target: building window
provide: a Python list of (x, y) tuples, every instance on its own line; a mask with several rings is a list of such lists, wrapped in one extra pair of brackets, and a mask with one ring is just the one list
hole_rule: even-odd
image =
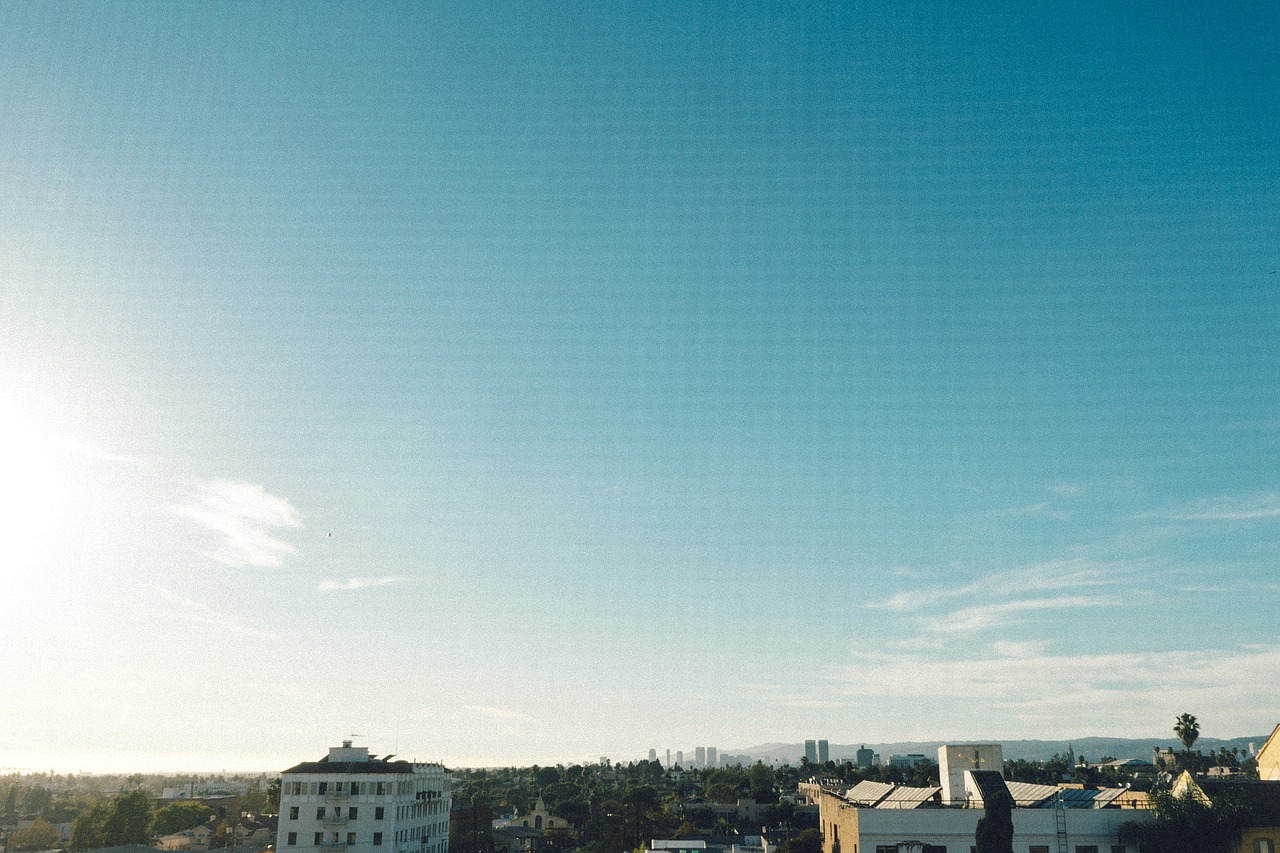
[(297, 820), (299, 816), (299, 807), (295, 806), (291, 806), (289, 810), (289, 819), (293, 820)]
[(1111, 853), (1126, 853), (1126, 848), (1122, 845), (1111, 845)]
[(378, 782), (376, 785), (376, 795), (384, 795), (386, 792), (386, 783)]
[(317, 847), (323, 843), (323, 832), (316, 832), (314, 835), (314, 843)]
[(324, 819), (326, 815), (326, 811), (325, 807), (321, 806), (317, 807), (316, 816), (317, 819)]
[(346, 843), (349, 845), (353, 845), (356, 843), (355, 838), (356, 833), (352, 832), (347, 832), (347, 838)]
[(287, 844), (292, 846), (297, 844), (297, 832), (290, 832), (287, 836)]
[(357, 819), (358, 809), (356, 806), (351, 806), (348, 810), (348, 819), (353, 820)]
[(384, 807), (378, 805), (375, 809), (375, 820), (384, 820), (385, 811)]
[(328, 782), (319, 782), (319, 789), (318, 794), (327, 794), (327, 788)]
[(381, 846), (382, 842), (383, 834), (380, 832), (375, 832), (373, 835), (373, 846)]
[(291, 782), (290, 785), (290, 791), (292, 795), (302, 795), (302, 783), (298, 782)]
[(1253, 849), (1254, 853), (1275, 853), (1274, 848), (1274, 839), (1264, 838), (1253, 840)]
[(1095, 845), (1076, 845), (1075, 849), (1076, 853), (1098, 853), (1098, 847)]
[(1029, 847), (1029, 853), (1049, 853), (1049, 845), (1033, 845)]

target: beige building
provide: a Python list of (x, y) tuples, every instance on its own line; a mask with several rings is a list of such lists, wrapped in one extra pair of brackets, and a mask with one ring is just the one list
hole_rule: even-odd
[(1257, 759), (1259, 779), (1266, 781), (1280, 781), (1280, 724), (1273, 731), (1257, 755)]
[(567, 829), (571, 826), (566, 819), (552, 815), (547, 809), (543, 798), (539, 796), (534, 809), (527, 814), (518, 816), (511, 821), (511, 825), (540, 830), (557, 829)]
[[(1237, 797), (1244, 796), (1265, 815), (1270, 815), (1273, 819), (1280, 809), (1280, 785), (1274, 784), (1280, 780), (1270, 779), (1255, 781), (1214, 780), (1206, 778), (1196, 779), (1185, 771), (1174, 783), (1172, 791), (1175, 796), (1189, 796), (1212, 808), (1214, 799), (1233, 794)], [(1236, 853), (1276, 853), (1280, 837), (1280, 826), (1253, 826), (1245, 829), (1235, 849)]]

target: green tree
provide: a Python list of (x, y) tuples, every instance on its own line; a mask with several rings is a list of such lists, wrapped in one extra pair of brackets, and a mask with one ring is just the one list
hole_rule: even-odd
[(235, 838), (233, 829), (233, 825), (228, 819), (224, 818), (217, 823), (217, 824), (210, 837), (210, 847), (214, 849), (233, 846)]
[(706, 788), (705, 797), (707, 801), (715, 803), (729, 804), (736, 803), (742, 795), (738, 787), (725, 782), (714, 782)]
[(280, 777), (276, 777), (270, 783), (267, 789), (268, 800), (266, 812), (273, 814), (278, 812), (279, 808), (282, 780)]
[(781, 853), (822, 853), (823, 839), (821, 830), (809, 828), (802, 831), (796, 837), (784, 842), (781, 848)]
[(48, 789), (37, 785), (27, 789), (25, 796), (25, 813), (30, 814), (43, 814), (50, 808), (53, 802), (53, 793)]
[(785, 840), (789, 841), (796, 822), (797, 807), (794, 801), (788, 800), (781, 800), (770, 808), (766, 814), (766, 822), (768, 826), (782, 828), (785, 832)]
[(533, 769), (533, 780), (540, 790), (554, 784), (561, 780), (561, 772), (559, 768), (553, 766), (540, 768), (535, 765)]
[(1014, 830), (1012, 819), (1013, 799), (1005, 789), (988, 797), (984, 802), (985, 815), (977, 822), (975, 834), (976, 853), (1012, 853)]
[(151, 839), (151, 823), (150, 798), (145, 790), (135, 790), (94, 804), (77, 818), (73, 826), (69, 847), (74, 851), (90, 850), (102, 847), (138, 844), (145, 846)]
[(251, 784), (248, 791), (244, 794), (239, 796), (233, 806), (237, 809), (232, 816), (238, 819), (241, 814), (248, 814), (259, 815), (268, 811), (270, 804), (270, 794), (256, 781)]
[(1186, 752), (1190, 752), (1194, 743), (1199, 737), (1199, 725), (1196, 717), (1188, 713), (1182, 713), (1175, 722), (1173, 730), (1183, 745)]
[(775, 777), (772, 769), (760, 762), (756, 762), (747, 772), (749, 795), (758, 803), (772, 803), (777, 801), (777, 796), (774, 789)]
[(1244, 827), (1250, 823), (1249, 809), (1225, 796), (1212, 806), (1199, 800), (1189, 791), (1179, 797), (1165, 791), (1157, 791), (1150, 795), (1152, 817), (1148, 820), (1129, 822), (1121, 826), (1118, 833), (1121, 841), (1138, 846), (1142, 853), (1232, 853)]
[(68, 848), (73, 851), (82, 851), (106, 847), (105, 825), (111, 809), (110, 802), (100, 801), (92, 805), (78, 816), (74, 822)]
[(47, 821), (41, 817), (37, 817), (31, 825), (24, 827), (13, 832), (9, 839), (7, 849), (13, 851), (30, 851), (47, 850), (57, 847), (61, 839), (61, 834)]
[(217, 812), (212, 808), (196, 801), (178, 801), (165, 806), (155, 812), (152, 831), (159, 836), (167, 835), (193, 828), (205, 822)]
[(151, 806), (149, 794), (145, 790), (139, 789), (113, 797), (111, 812), (105, 823), (106, 846), (147, 845), (151, 838)]

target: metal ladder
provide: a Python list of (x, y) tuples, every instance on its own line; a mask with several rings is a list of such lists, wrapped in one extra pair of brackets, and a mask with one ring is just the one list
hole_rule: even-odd
[(1060, 790), (1055, 797), (1055, 806), (1057, 849), (1058, 853), (1068, 853), (1068, 842), (1066, 824), (1066, 815), (1065, 802)]

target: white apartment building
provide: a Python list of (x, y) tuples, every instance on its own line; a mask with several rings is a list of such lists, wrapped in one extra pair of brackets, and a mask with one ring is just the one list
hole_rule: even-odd
[(315, 762), (304, 762), (282, 772), (277, 853), (447, 853), (448, 845), (451, 780), (441, 765), (392, 760), (392, 756), (374, 757), (363, 747), (354, 747), (346, 740), (341, 747), (331, 747), (327, 756)]

